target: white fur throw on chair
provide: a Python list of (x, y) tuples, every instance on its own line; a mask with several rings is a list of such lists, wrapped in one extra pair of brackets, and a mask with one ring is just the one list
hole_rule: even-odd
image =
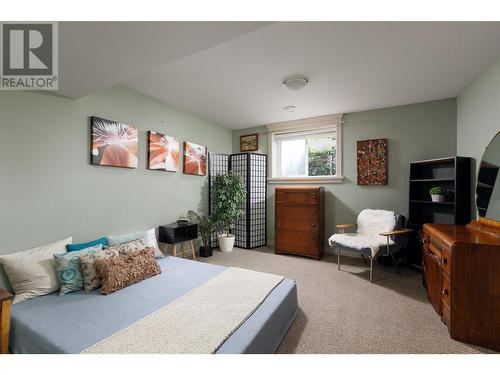
[[(335, 244), (359, 250), (366, 248), (370, 248), (372, 253), (372, 257), (376, 256), (380, 247), (387, 244), (387, 238), (379, 234), (393, 230), (396, 224), (395, 215), (394, 211), (379, 210), (365, 209), (358, 215), (357, 222), (357, 229), (356, 233), (335, 234), (329, 238), (329, 245), (333, 247)], [(390, 239), (390, 245), (395, 243)]]

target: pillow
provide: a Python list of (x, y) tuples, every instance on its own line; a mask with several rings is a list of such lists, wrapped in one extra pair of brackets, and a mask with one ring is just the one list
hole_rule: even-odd
[(151, 230), (131, 234), (115, 236), (108, 236), (107, 238), (109, 246), (113, 246), (125, 242), (129, 242), (136, 239), (143, 238), (146, 246), (154, 248), (156, 257), (163, 257), (164, 255), (159, 248), (158, 243), (156, 239), (156, 235), (155, 228), (149, 229)]
[(100, 287), (100, 280), (97, 271), (95, 267), (95, 261), (119, 256), (118, 250), (110, 248), (92, 253), (87, 254), (80, 257), (81, 266), (84, 283), (84, 291), (89, 292)]
[(100, 244), (83, 250), (69, 252), (65, 254), (54, 254), (54, 258), (56, 263), (56, 268), (57, 274), (60, 284), (60, 290), (59, 295), (64, 295), (64, 294), (84, 289), (84, 283), (80, 263), (80, 257), (91, 253), (95, 253), (102, 250), (102, 245)]
[(56, 292), (60, 288), (55, 268), (54, 254), (67, 252), (65, 246), (72, 242), (72, 237), (70, 237), (47, 245), (41, 246), (11, 254), (0, 256), (0, 262), (3, 266), (15, 295), (13, 301), (14, 304), (22, 301)]
[(146, 238), (146, 246), (151, 247), (153, 247), (155, 251), (155, 257), (163, 257), (165, 256), (161, 251), (159, 248), (157, 239), (156, 238), (156, 232), (155, 228), (149, 229), (151, 230), (146, 231), (145, 240)]
[(146, 247), (145, 242), (143, 238), (139, 238), (139, 239), (127, 242), (122, 243), (118, 245), (110, 247), (110, 249), (115, 249), (119, 251), (120, 255), (122, 255), (130, 252), (144, 250)]
[(155, 258), (155, 253), (154, 248), (149, 247), (143, 250), (129, 253), (122, 256), (96, 261), (95, 266), (101, 280), (101, 293), (105, 295), (109, 294), (136, 283), (161, 273), (160, 267)]
[(76, 244), (70, 244), (66, 245), (66, 248), (68, 252), (81, 250), (101, 244), (103, 248), (104, 247), (108, 246), (108, 242), (105, 236), (101, 238), (97, 239), (89, 242)]

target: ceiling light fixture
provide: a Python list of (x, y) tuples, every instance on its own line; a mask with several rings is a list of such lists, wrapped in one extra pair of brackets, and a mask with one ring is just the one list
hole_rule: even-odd
[(298, 108), (295, 106), (286, 106), (282, 109), (284, 109), (284, 111), (289, 112), (293, 112)]
[(286, 78), (282, 81), (282, 84), (288, 89), (292, 91), (297, 91), (302, 89), (307, 85), (309, 81), (307, 77), (300, 75), (294, 75)]

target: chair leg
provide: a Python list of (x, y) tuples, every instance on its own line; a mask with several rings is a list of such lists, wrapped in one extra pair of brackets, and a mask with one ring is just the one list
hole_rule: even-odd
[(395, 259), (395, 258), (393, 254), (390, 249), (390, 244), (389, 239), (390, 241), (390, 236), (387, 236), (387, 253), (390, 254), (391, 257), (394, 265), (398, 274), (400, 274), (399, 266)]
[(341, 248), (339, 247), (337, 247), (338, 251), (338, 270), (340, 270), (340, 264)]
[(395, 258), (392, 252), (390, 250), (389, 252), (390, 254), (395, 267), (398, 274), (400, 274), (400, 272), (398, 263)]
[(367, 265), (366, 259), (365, 259), (364, 255), (361, 255), (362, 258), (365, 265)]
[(374, 256), (370, 257), (370, 283), (373, 283), (373, 257)]

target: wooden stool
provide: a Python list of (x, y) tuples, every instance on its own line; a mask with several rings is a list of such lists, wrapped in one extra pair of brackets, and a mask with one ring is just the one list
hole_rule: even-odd
[[(189, 242), (190, 249), (192, 258), (194, 260), (196, 260), (195, 249), (194, 245), (193, 240), (188, 240), (190, 241), (184, 241), (180, 242), (181, 252), (182, 257), (185, 258), (186, 253), (184, 248), (184, 244), (185, 242)], [(177, 256), (177, 247), (178, 243), (174, 243), (173, 246), (173, 256)]]

